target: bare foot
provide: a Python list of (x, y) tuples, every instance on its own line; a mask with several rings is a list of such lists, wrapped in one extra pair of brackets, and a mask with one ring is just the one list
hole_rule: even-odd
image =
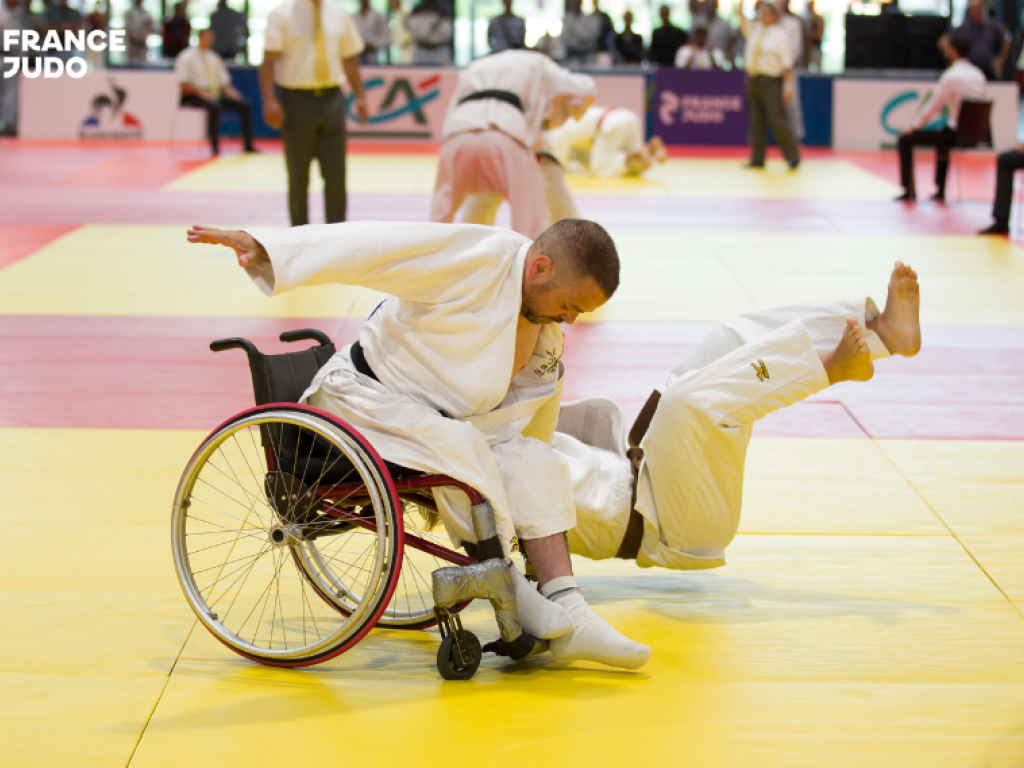
[(916, 271), (900, 262), (896, 262), (889, 284), (885, 308), (879, 317), (868, 323), (868, 327), (877, 333), (889, 351), (895, 355), (912, 356), (917, 354), (921, 347), (921, 333), (919, 316), (920, 292)]
[(821, 360), (827, 374), (830, 384), (851, 380), (858, 381), (866, 381), (872, 379), (874, 370), (867, 343), (863, 337), (863, 332), (856, 319), (852, 317), (847, 319), (847, 325), (842, 338), (836, 348), (831, 354), (822, 356)]

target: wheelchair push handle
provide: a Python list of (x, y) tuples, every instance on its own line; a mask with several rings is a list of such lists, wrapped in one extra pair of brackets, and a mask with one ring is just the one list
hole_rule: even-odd
[(236, 348), (245, 350), (247, 354), (251, 357), (259, 355), (257, 348), (252, 342), (246, 339), (238, 337), (217, 340), (210, 343), (210, 348), (214, 353)]
[(320, 346), (327, 346), (332, 343), (331, 339), (323, 332), (317, 329), (309, 328), (282, 332), (279, 337), (282, 342), (289, 343), (302, 340), (308, 340), (317, 341)]

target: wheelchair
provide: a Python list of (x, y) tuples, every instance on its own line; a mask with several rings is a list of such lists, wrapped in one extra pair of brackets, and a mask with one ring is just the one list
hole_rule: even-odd
[[(243, 348), (247, 355), (257, 405), (226, 420), (204, 440), (186, 466), (176, 492), (172, 515), (172, 550), (179, 583), (198, 620), (225, 646), (251, 660), (271, 666), (300, 667), (330, 660), (354, 646), (374, 627), (417, 631), (438, 625), (442, 638), (437, 654), (437, 670), (447, 680), (467, 680), (475, 674), (485, 649), (517, 659), (529, 654), (537, 641), (519, 626), (511, 573), (502, 552), (490, 503), (472, 488), (450, 477), (420, 473), (384, 461), (362, 435), (335, 415), (297, 402), (319, 369), (336, 353), (332, 341), (318, 329), (283, 332), (281, 342), (316, 341), (317, 345), (298, 352), (264, 356), (249, 339), (233, 338), (211, 342), (212, 352)], [(453, 549), (446, 533), (433, 531), (439, 514), (430, 489), (446, 486), (457, 488), (469, 497), (477, 543), (465, 543), (466, 554)], [(502, 637), (482, 649), (475, 635), (462, 627), (459, 612), (475, 598), (491, 600)]]

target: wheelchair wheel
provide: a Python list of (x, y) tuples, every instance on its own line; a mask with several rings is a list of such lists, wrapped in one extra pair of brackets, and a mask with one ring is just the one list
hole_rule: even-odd
[[(436, 546), (432, 553), (408, 545), (403, 548), (402, 569), (390, 602), (377, 621), (377, 627), (410, 630), (420, 630), (436, 625), (432, 587), (431, 573), (438, 568), (466, 563), (461, 555), (451, 550), (451, 542), (443, 528), (432, 530), (427, 525), (428, 516), (423, 508), (411, 501), (403, 499), (403, 520), (406, 536), (414, 536)], [(362, 598), (332, 564), (332, 549), (331, 532), (327, 530), (326, 534), (305, 542), (294, 550), (297, 563), (321, 597), (342, 613), (351, 613)], [(465, 603), (451, 610), (460, 611), (469, 603)]]
[[(246, 658), (276, 666), (301, 666), (325, 661), (350, 648), (373, 627), (391, 599), (401, 570), (404, 535), (400, 502), (385, 466), (367, 442), (349, 426), (321, 411), (301, 405), (277, 404), (246, 411), (223, 425), (204, 441), (186, 468), (177, 490), (172, 519), (173, 552), (180, 585), (198, 618), (217, 639)], [(321, 600), (301, 567), (296, 553), (307, 550), (312, 536), (328, 528), (337, 531), (319, 557), (351, 597), (351, 611), (342, 614)], [(334, 490), (336, 499), (357, 485), (365, 497), (354, 525), (320, 513), (324, 496)]]
[[(475, 634), (466, 630), (458, 630), (447, 635), (442, 641), (437, 653), (437, 668), (443, 679), (448, 680), (468, 680), (475, 674), (482, 660), (482, 650), (478, 639)], [(458, 643), (463, 647), (463, 653), (459, 652)]]

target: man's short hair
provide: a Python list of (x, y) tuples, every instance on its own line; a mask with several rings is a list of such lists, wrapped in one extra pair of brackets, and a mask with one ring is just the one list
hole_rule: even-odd
[(606, 298), (611, 298), (620, 283), (620, 263), (616, 247), (611, 237), (603, 227), (593, 221), (578, 219), (562, 219), (540, 234), (533, 246), (552, 259), (555, 264), (555, 278), (560, 285), (565, 280), (580, 281), (589, 276), (593, 279)]
[(959, 57), (965, 59), (969, 58), (972, 45), (970, 38), (963, 34), (959, 33), (954, 33), (950, 35), (949, 42), (950, 47), (957, 52)]

